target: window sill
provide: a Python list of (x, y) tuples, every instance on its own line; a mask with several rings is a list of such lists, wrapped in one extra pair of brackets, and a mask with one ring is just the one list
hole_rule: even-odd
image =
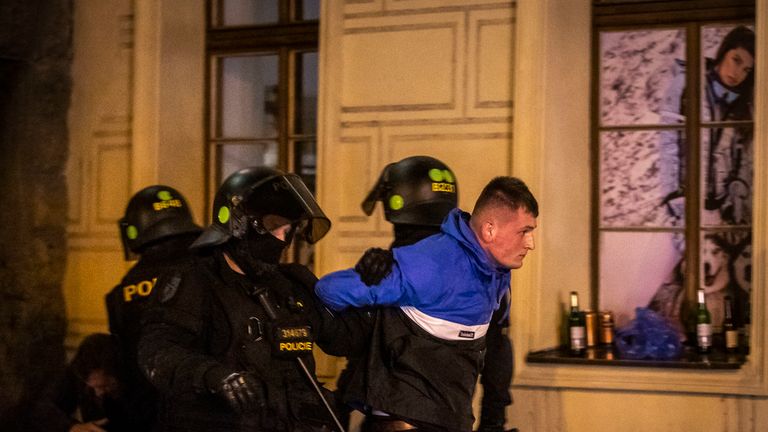
[(682, 369), (739, 369), (746, 361), (746, 355), (739, 353), (727, 353), (720, 350), (714, 350), (708, 354), (700, 354), (694, 349), (687, 347), (680, 359), (671, 360), (620, 359), (614, 347), (594, 347), (588, 348), (585, 354), (580, 356), (573, 355), (564, 346), (529, 352), (526, 357), (526, 362), (531, 363), (564, 364), (623, 367), (673, 368)]

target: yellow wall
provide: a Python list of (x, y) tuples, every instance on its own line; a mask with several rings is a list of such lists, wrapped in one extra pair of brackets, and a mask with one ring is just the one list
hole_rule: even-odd
[(72, 349), (86, 333), (106, 330), (104, 294), (119, 281), (121, 274), (128, 268), (122, 257), (116, 222), (122, 214), (132, 189), (130, 182), (132, 137), (131, 116), (132, 69), (133, 61), (133, 26), (131, 2), (127, 0), (106, 2), (93, 0), (75, 2), (74, 56), (72, 65), (73, 87), (71, 106), (68, 118), (70, 149), (67, 175), (70, 206), (68, 217), (68, 258), (64, 287), (69, 323), (67, 345)]
[[(391, 231), (379, 212), (366, 218), (358, 205), (384, 165), (411, 154), (426, 153), (447, 161), (459, 178), (461, 207), (469, 209), (480, 188), (494, 175), (514, 174), (527, 181), (541, 202), (537, 248), (513, 277), (512, 332), (516, 347), (515, 404), (510, 408), (511, 424), (528, 431), (768, 431), (766, 413), (765, 305), (768, 184), (764, 176), (755, 176), (754, 353), (741, 371), (709, 372), (525, 364), (526, 351), (556, 345), (559, 305), (573, 288), (588, 302), (590, 274), (589, 253), (590, 176), (589, 171), (590, 0), (396, 0), (322, 1), (320, 46), (319, 157), (319, 200), (335, 227), (318, 246), (318, 274), (351, 265), (368, 246), (389, 244)], [(205, 210), (203, 148), (204, 4), (203, 0), (76, 0), (74, 89), (70, 119), (71, 150), (69, 175), (70, 207), (69, 252), (65, 293), (70, 322), (69, 345), (88, 332), (107, 328), (102, 298), (125, 270), (115, 224), (133, 190), (161, 181), (177, 187), (189, 197), (199, 222)], [(758, 46), (766, 46), (767, 0), (758, 0)], [(765, 172), (768, 162), (765, 146), (756, 147), (756, 173)], [(765, 56), (757, 56), (758, 90), (768, 79)], [(766, 117), (766, 91), (756, 91), (757, 120)], [(341, 363), (325, 358), (320, 361), (320, 373), (333, 376)], [(768, 143), (765, 123), (757, 121), (755, 143)]]
[(146, 186), (159, 183), (173, 186), (185, 195), (197, 220), (201, 223), (205, 208), (203, 147), (204, 5), (203, 0), (109, 0), (75, 0), (75, 17), (72, 103), (69, 115), (70, 151), (67, 176), (70, 204), (68, 226), (68, 259), (64, 288), (69, 324), (66, 346), (71, 349), (88, 333), (106, 330), (106, 312), (103, 296), (117, 283), (131, 264), (123, 260), (117, 224), (131, 195)]

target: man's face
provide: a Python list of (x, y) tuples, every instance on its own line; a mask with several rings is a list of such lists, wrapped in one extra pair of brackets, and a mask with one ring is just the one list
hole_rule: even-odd
[(727, 263), (728, 257), (727, 253), (710, 238), (705, 238), (703, 247), (702, 256), (703, 278), (705, 288), (710, 288), (710, 291), (715, 291), (725, 286), (728, 280)]
[(107, 373), (101, 369), (92, 370), (86, 379), (86, 384), (98, 399), (102, 399), (107, 396), (116, 396), (119, 391), (119, 385), (117, 379), (112, 375)]
[(292, 231), (294, 227), (291, 220), (279, 215), (265, 215), (262, 221), (266, 230), (267, 230), (275, 237), (283, 241), (288, 241), (291, 236)]
[(717, 68), (721, 81), (726, 85), (730, 87), (736, 87), (744, 81), (752, 70), (754, 66), (754, 58), (748, 51), (740, 47), (729, 50), (725, 55)]
[(537, 225), (535, 217), (529, 212), (521, 207), (516, 210), (505, 209), (501, 210), (493, 228), (494, 234), (485, 249), (497, 263), (505, 268), (514, 269), (520, 268), (527, 253), (535, 248), (533, 232)]

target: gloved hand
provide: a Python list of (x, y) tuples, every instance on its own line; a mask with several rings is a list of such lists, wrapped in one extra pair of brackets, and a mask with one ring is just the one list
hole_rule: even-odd
[(239, 413), (243, 413), (247, 411), (254, 411), (258, 412), (266, 407), (266, 398), (264, 389), (261, 382), (251, 374), (247, 372), (234, 372), (222, 377), (225, 373), (220, 368), (215, 368), (208, 371), (205, 376), (206, 384), (212, 392), (221, 396), (227, 401), (233, 410)]
[(393, 255), (391, 250), (376, 248), (369, 248), (359, 260), (354, 269), (360, 275), (362, 282), (369, 286), (376, 285), (380, 283), (391, 271), (394, 261)]

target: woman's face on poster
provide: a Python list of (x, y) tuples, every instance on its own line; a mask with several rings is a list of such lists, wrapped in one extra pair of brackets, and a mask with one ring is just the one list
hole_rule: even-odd
[(736, 87), (742, 83), (750, 74), (754, 66), (754, 58), (748, 51), (741, 47), (737, 47), (728, 51), (716, 68), (722, 83), (729, 87)]

